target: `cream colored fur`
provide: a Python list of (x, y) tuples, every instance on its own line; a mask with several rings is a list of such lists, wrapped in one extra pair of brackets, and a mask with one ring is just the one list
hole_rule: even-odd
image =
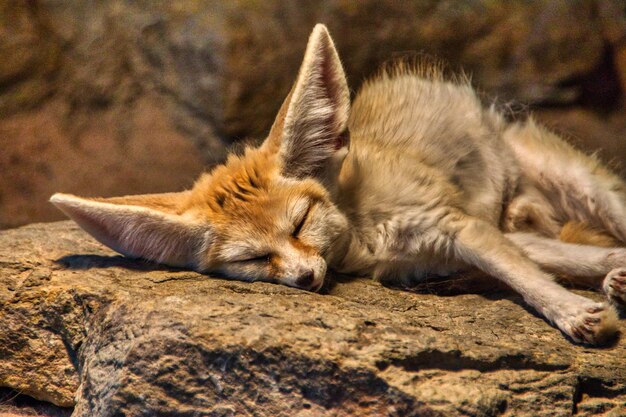
[(612, 307), (572, 293), (554, 281), (552, 273), (601, 287), (614, 304), (626, 302), (626, 249), (587, 246), (557, 241), (562, 226), (571, 220), (582, 221), (626, 244), (626, 185), (594, 159), (584, 155), (532, 121), (509, 125), (493, 107), (484, 107), (468, 83), (447, 81), (436, 71), (398, 67), (366, 82), (350, 106), (347, 82), (333, 43), (324, 25), (314, 27), (296, 83), (284, 103), (266, 141), (258, 148), (248, 148), (243, 156), (231, 156), (225, 164), (202, 176), (190, 191), (162, 196), (132, 196), (98, 201), (63, 195), (53, 196), (52, 201), (100, 241), (125, 254), (211, 272), (219, 272), (236, 279), (273, 281), (312, 290), (320, 289), (327, 266), (341, 272), (367, 276), (407, 286), (433, 275), (448, 275), (467, 268), (477, 268), (502, 281), (523, 296), (526, 302), (576, 342), (601, 344), (616, 332), (616, 314)]

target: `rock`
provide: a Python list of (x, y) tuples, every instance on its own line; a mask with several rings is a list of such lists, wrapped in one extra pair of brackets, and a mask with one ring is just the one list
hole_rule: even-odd
[(4, 388), (0, 388), (0, 416), (5, 417), (70, 417), (74, 408), (65, 408), (59, 407), (47, 402), (39, 401), (35, 400), (31, 397), (23, 395), (16, 391)]
[(53, 86), (52, 80), (54, 74), (60, 67), (61, 54), (60, 47), (54, 36), (40, 19), (38, 7), (35, 2), (17, 2), (10, 0), (0, 0), (0, 54), (1, 58), (0, 63), (0, 116), (22, 109), (35, 106), (51, 93)]
[[(626, 40), (626, 19), (618, 1), (586, 1), (577, 2), (540, 0), (522, 3), (479, 1), (464, 4), (427, 0), (407, 2), (366, 0), (357, 4), (340, 0), (294, 3), (284, 0), (253, 2), (241, 0), (224, 3), (205, 1), (179, 2), (161, 2), (148, 6), (125, 0), (108, 0), (95, 6), (81, 2), (45, 0), (42, 5), (55, 33), (68, 48), (63, 89), (72, 100), (84, 106), (94, 102), (111, 103), (155, 89), (172, 101), (172, 116), (186, 132), (207, 150), (206, 160), (214, 161), (223, 155), (219, 147), (235, 138), (263, 135), (267, 131), (279, 106), (294, 81), (311, 28), (319, 21), (327, 24), (336, 42), (354, 92), (383, 63), (395, 58), (414, 57), (424, 54), (443, 59), (454, 68), (466, 71), (481, 90), (504, 101), (517, 100), (526, 103), (573, 104), (585, 99), (602, 80), (590, 78), (610, 62)], [(608, 76), (619, 84), (618, 75), (613, 71)]]
[(367, 280), (336, 277), (322, 295), (271, 284), (230, 281), (124, 258), (99, 245), (69, 221), (49, 224), (36, 224), (0, 233), (0, 385), (61, 406), (75, 406), (73, 416), (320, 416), (446, 416), (463, 415), (482, 416), (513, 415), (517, 416), (624, 415), (626, 399), (626, 346), (623, 340), (611, 348), (595, 349), (573, 345), (555, 329), (526, 309), (518, 295), (499, 292), (443, 296), (394, 290)]
[(83, 195), (104, 196), (170, 191), (190, 187), (203, 168), (197, 149), (168, 122), (167, 115), (160, 108), (162, 102), (157, 97), (148, 96), (123, 109), (102, 109), (92, 112), (89, 117), (83, 117), (81, 125), (67, 126), (66, 118), (76, 121), (81, 115), (67, 115), (68, 109), (61, 101), (49, 101), (36, 111), (18, 113), (0, 120), (0, 138), (12, 138), (3, 143), (0, 156), (0, 228), (14, 227), (36, 219), (48, 221), (63, 218), (62, 214), (47, 201), (53, 193), (61, 191)]

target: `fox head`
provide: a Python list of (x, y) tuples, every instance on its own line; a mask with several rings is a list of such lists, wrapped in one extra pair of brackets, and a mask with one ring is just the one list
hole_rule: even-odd
[(333, 184), (348, 148), (347, 124), (350, 105), (349, 92), (344, 72), (332, 40), (325, 26), (318, 24), (312, 32), (297, 79), (281, 108), (266, 140), (257, 148), (247, 148), (242, 155), (231, 155), (225, 163), (200, 177), (191, 190), (182, 192), (109, 198), (82, 198), (65, 194), (55, 194), (50, 201), (100, 242), (127, 256), (143, 258), (172, 266), (191, 268), (201, 272), (216, 272), (235, 279), (271, 281), (315, 291), (322, 286), (332, 245), (348, 228), (348, 221), (332, 201)]

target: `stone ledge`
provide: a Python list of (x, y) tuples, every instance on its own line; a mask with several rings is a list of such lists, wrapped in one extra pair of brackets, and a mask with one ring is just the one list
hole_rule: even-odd
[(99, 245), (70, 222), (32, 225), (0, 232), (0, 385), (61, 406), (75, 406), (73, 416), (137, 415), (200, 416), (371, 416), (382, 415), (413, 416), (494, 415), (514, 416), (624, 415), (626, 399), (625, 341), (604, 350), (573, 345), (556, 330), (524, 308), (520, 298), (508, 292), (446, 296), (398, 291), (364, 279), (339, 280), (328, 286), (325, 294), (315, 294), (272, 284), (229, 281), (123, 258)]

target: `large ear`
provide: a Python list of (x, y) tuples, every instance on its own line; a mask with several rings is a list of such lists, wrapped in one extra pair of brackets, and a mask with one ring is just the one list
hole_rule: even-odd
[(56, 194), (51, 197), (50, 201), (86, 231), (103, 244), (126, 256), (143, 258), (172, 266), (196, 268), (198, 264), (198, 257), (210, 242), (211, 235), (209, 226), (176, 213), (180, 200), (188, 194), (182, 193), (157, 194), (140, 196), (119, 197), (108, 199), (87, 199), (65, 194)]
[(282, 175), (299, 178), (316, 175), (332, 157), (347, 145), (348, 137), (347, 127), (350, 105), (349, 91), (343, 69), (333, 42), (325, 25), (317, 24), (310, 36), (303, 61), (295, 84), (280, 111), (271, 133), (280, 137), (280, 154), (283, 164)]

